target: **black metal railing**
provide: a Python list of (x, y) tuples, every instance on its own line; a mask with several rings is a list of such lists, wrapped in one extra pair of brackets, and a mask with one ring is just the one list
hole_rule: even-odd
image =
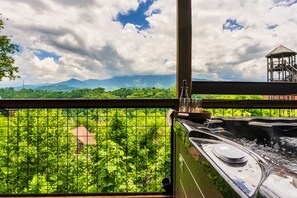
[(160, 184), (163, 178), (172, 176), (172, 157), (171, 132), (170, 127), (166, 120), (168, 109), (177, 107), (177, 100), (79, 100), (65, 99), (63, 100), (0, 100), (1, 115), (0, 122), (0, 195), (5, 196), (16, 195), (73, 194), (77, 195), (82, 194), (153, 193), (165, 193)]
[[(178, 99), (154, 99), (102, 100), (60, 99), (34, 100), (30, 99), (18, 100), (9, 100), (1, 99), (0, 104), (1, 113), (0, 120), (0, 183), (1, 189), (0, 194), (4, 196), (13, 195), (68, 194), (136, 193), (163, 193), (160, 183), (164, 177), (172, 177), (172, 137), (170, 127), (166, 122), (167, 113), (169, 108), (178, 109)], [(296, 117), (297, 100), (203, 100), (203, 108), (209, 110), (215, 116), (265, 116)], [(227, 94), (221, 92), (212, 85), (203, 84), (193, 82), (193, 94)], [(231, 94), (247, 94), (239, 88), (247, 84), (237, 83)], [(294, 85), (286, 91), (281, 91), (280, 94), (296, 93)], [(254, 92), (252, 87), (247, 89), (249, 93), (258, 94), (265, 89), (265, 86)], [(269, 90), (264, 94), (271, 94)], [(79, 131), (83, 129), (84, 133)]]
[[(228, 109), (234, 113), (236, 111), (230, 109), (235, 109), (238, 111), (239, 109), (246, 110), (250, 111), (252, 115), (265, 116), (285, 116), (284, 112), (292, 112), (287, 115), (292, 116), (296, 116), (295, 108), (297, 110), (297, 100), (295, 99), (297, 95), (297, 83), (282, 83), (250, 82), (223, 82), (201, 81), (193, 81), (192, 88), (192, 94), (204, 94), (227, 95), (256, 95), (267, 96), (267, 99), (261, 99), (263, 100), (255, 99), (244, 100), (219, 99), (215, 99), (203, 100), (203, 107), (209, 109), (215, 112), (217, 110), (221, 112)], [(286, 100), (274, 99), (276, 95), (286, 96), (290, 96), (291, 100)]]
[(230, 82), (208, 81), (193, 81), (192, 84), (193, 93), (198, 94), (238, 94), (261, 95), (288, 95), (297, 94), (297, 83), (273, 82)]
[(241, 116), (264, 117), (297, 117), (297, 100), (271, 100), (276, 95), (286, 95), (292, 98), (296, 97), (297, 93), (297, 83), (277, 83), (255, 82), (222, 82), (200, 81), (194, 81), (192, 86), (193, 90), (193, 94), (201, 94), (230, 95), (265, 95), (267, 99), (242, 99), (238, 100), (224, 99), (215, 99), (203, 100), (203, 108), (211, 112), (212, 116)]

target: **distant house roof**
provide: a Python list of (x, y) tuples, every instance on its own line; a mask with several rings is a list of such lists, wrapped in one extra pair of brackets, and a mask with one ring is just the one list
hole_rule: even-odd
[(96, 144), (96, 140), (94, 138), (94, 133), (92, 133), (88, 132), (86, 128), (85, 127), (81, 125), (82, 126), (76, 127), (78, 128), (73, 129), (73, 133), (74, 135), (78, 140), (84, 144), (90, 144), (88, 145)]
[(297, 53), (286, 47), (282, 45), (279, 46), (266, 55), (265, 57), (268, 58), (274, 57), (279, 58), (283, 56), (287, 56), (296, 55)]

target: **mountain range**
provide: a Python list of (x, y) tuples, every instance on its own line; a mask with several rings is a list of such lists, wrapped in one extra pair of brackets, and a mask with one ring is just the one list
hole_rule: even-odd
[(146, 88), (150, 87), (163, 88), (170, 88), (176, 84), (176, 75), (136, 75), (134, 76), (121, 76), (113, 77), (109, 79), (99, 80), (96, 79), (80, 80), (73, 78), (66, 81), (51, 84), (33, 85), (25, 85), (21, 87), (15, 87), (18, 89), (23, 88), (27, 88), (43, 90), (54, 91), (69, 91), (77, 89), (89, 88), (90, 89), (100, 87), (104, 88), (109, 91), (121, 88)]

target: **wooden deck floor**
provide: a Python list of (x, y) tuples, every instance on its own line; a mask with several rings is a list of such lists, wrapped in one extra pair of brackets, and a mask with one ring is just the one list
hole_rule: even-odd
[(99, 196), (59, 196), (47, 197), (39, 196), (27, 197), (27, 196), (24, 198), (39, 198), (37, 197), (44, 198), (174, 198), (170, 195), (126, 195), (128, 196), (122, 195), (111, 196), (101, 195), (103, 196), (97, 195)]
[[(127, 196), (123, 195), (109, 196), (103, 195), (105, 196), (101, 196), (97, 195), (99, 196), (45, 196), (40, 196), (40, 198), (174, 198), (170, 195), (128, 195)], [(35, 196), (34, 197), (30, 196), (29, 196), (29, 197), (27, 196), (23, 198), (39, 198)], [(12, 198), (20, 198), (19, 196), (17, 197), (9, 197)]]

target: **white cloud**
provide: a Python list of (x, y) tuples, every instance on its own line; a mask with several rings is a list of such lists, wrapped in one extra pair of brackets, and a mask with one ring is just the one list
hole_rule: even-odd
[[(266, 60), (265, 55), (280, 44), (282, 44), (293, 50), (297, 51), (297, 40), (295, 40), (297, 19), (297, 9), (296, 4), (289, 7), (281, 6), (276, 6), (271, 0), (256, 0), (250, 1), (240, 0), (236, 1), (232, 0), (223, 1), (215, 0), (211, 3), (203, 1), (193, 1), (193, 64), (194, 70), (193, 75), (197, 77), (212, 76), (214, 80), (230, 80), (253, 81), (266, 81)], [(227, 19), (235, 20), (239, 23), (244, 25), (244, 29), (231, 31), (229, 30), (223, 30), (223, 25)], [(278, 26), (273, 29), (268, 29), (266, 24), (277, 24)], [(211, 76), (209, 73), (215, 73)]]
[(58, 70), (61, 66), (55, 62), (53, 58), (45, 58), (41, 60), (36, 56), (33, 53), (33, 52), (27, 49), (24, 49), (21, 56), (18, 58), (16, 58), (16, 64), (19, 65), (20, 71), (20, 77), (25, 80), (28, 81), (25, 79), (31, 79), (30, 83), (36, 84), (39, 83), (45, 83), (49, 80), (50, 80), (54, 79), (57, 75)]
[[(139, 3), (146, 0), (110, 0), (106, 1), (98, 0), (41, 0), (37, 1), (33, 0), (1, 0), (0, 12), (5, 18), (9, 18), (5, 25), (4, 34), (13, 35), (12, 40), (24, 47), (24, 52), (14, 58), (20, 69), (19, 75), (29, 84), (62, 81), (74, 77), (82, 80), (92, 78), (103, 79), (118, 75), (149, 74), (170, 74), (175, 73), (176, 57), (176, 0), (161, 0), (155, 1), (146, 13), (151, 28), (144, 30), (137, 29), (134, 24), (129, 23), (124, 26), (114, 20), (118, 13), (126, 13), (130, 10), (136, 10)], [(214, 0), (210, 3), (202, 0), (192, 1), (193, 28), (193, 77), (214, 80), (241, 80), (266, 81), (266, 62), (265, 55), (281, 43), (293, 50), (297, 50), (296, 30), (297, 20), (297, 5), (289, 1), (253, 0), (248, 1), (244, 0)], [(29, 49), (39, 49), (56, 54), (62, 58), (56, 61), (50, 58), (40, 60)], [(222, 28), (227, 19), (235, 20), (244, 26), (241, 30), (227, 31)], [(2, 80), (1, 87), (10, 84), (19, 84), (20, 81), (12, 81)], [(268, 29), (268, 25), (278, 25), (273, 29)]]

